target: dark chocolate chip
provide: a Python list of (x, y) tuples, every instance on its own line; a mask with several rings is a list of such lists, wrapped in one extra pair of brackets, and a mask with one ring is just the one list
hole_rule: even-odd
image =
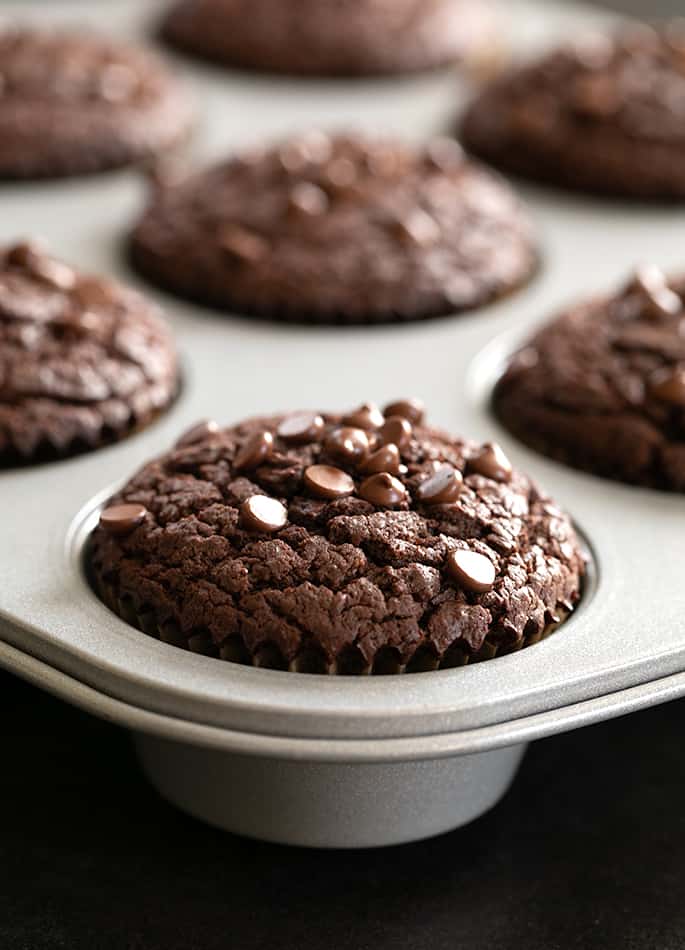
[(182, 434), (178, 439), (175, 444), (177, 448), (187, 446), (203, 440), (219, 432), (219, 427), (216, 421), (212, 420), (204, 420), (194, 425)]
[(463, 478), (461, 472), (455, 469), (450, 464), (444, 464), (438, 470), (419, 486), (417, 490), (417, 496), (420, 501), (426, 504), (449, 504), (454, 502), (459, 498), (463, 485)]
[(241, 226), (232, 225), (223, 227), (218, 237), (219, 246), (232, 258), (240, 262), (253, 263), (264, 259), (269, 251), (269, 243), (264, 237)]
[(109, 533), (117, 536), (127, 534), (131, 532), (144, 521), (147, 510), (142, 504), (130, 503), (132, 504), (119, 504), (105, 508), (100, 514), (99, 525)]
[(483, 445), (478, 453), (468, 459), (467, 470), (500, 482), (507, 482), (511, 479), (512, 471), (512, 465), (500, 446), (496, 443), (492, 442)]
[(407, 500), (407, 490), (401, 481), (387, 472), (371, 475), (371, 476), (363, 481), (359, 489), (359, 495), (365, 500), (378, 507), (394, 507)]
[(323, 215), (329, 208), (329, 199), (325, 191), (317, 185), (309, 182), (299, 182), (291, 189), (288, 200), (289, 210), (301, 215), (312, 217)]
[(246, 440), (236, 454), (233, 467), (236, 472), (253, 470), (270, 457), (273, 450), (273, 435), (269, 430), (255, 433)]
[(650, 391), (653, 396), (660, 401), (679, 407), (685, 406), (685, 368), (678, 368), (671, 370), (662, 370), (656, 373), (650, 382)]
[(384, 416), (376, 404), (367, 402), (362, 404), (359, 408), (344, 416), (342, 421), (346, 425), (361, 428), (367, 431), (371, 431), (379, 429), (384, 424)]
[(383, 413), (386, 418), (393, 416), (400, 416), (408, 420), (413, 425), (419, 425), (423, 422), (425, 414), (425, 407), (422, 401), (418, 398), (410, 397), (410, 398), (398, 400), (389, 404), (383, 409)]
[(421, 209), (416, 209), (401, 218), (393, 221), (392, 226), (402, 242), (419, 247), (428, 247), (440, 240), (441, 228), (433, 217)]
[(285, 526), (288, 516), (287, 510), (283, 504), (276, 499), (263, 495), (253, 495), (244, 501), (240, 507), (240, 522), (247, 531), (272, 533)]
[(324, 465), (313, 465), (304, 470), (304, 483), (308, 490), (318, 498), (333, 499), (345, 497), (354, 493), (355, 484), (352, 478), (342, 470), (332, 466)]
[(339, 460), (354, 464), (365, 458), (369, 451), (369, 437), (364, 429), (345, 426), (334, 429), (325, 440), (325, 448), (327, 452)]
[(460, 549), (450, 552), (447, 561), (447, 569), (453, 580), (461, 587), (471, 592), (483, 593), (492, 589), (496, 575), (495, 565), (485, 555), (469, 550)]
[(413, 432), (413, 426), (405, 417), (399, 416), (388, 416), (379, 431), (378, 435), (382, 444), (386, 444), (393, 443), (401, 450), (409, 444), (412, 438)]
[(24, 269), (32, 275), (55, 289), (64, 291), (72, 289), (76, 282), (76, 275), (70, 267), (46, 254), (36, 245), (26, 242), (14, 246), (7, 253), (6, 259), (8, 264)]
[(399, 449), (395, 444), (389, 443), (382, 446), (371, 454), (363, 461), (359, 467), (360, 471), (365, 474), (376, 474), (386, 472), (393, 475), (399, 475), (401, 470)]
[(683, 302), (678, 294), (671, 289), (663, 272), (658, 267), (643, 267), (637, 271), (628, 288), (628, 293), (637, 292), (640, 296), (643, 307), (643, 311), (648, 316), (659, 319), (677, 315), (683, 311)]
[(298, 444), (305, 444), (314, 441), (320, 437), (324, 429), (324, 420), (319, 414), (306, 412), (291, 415), (285, 418), (278, 426), (277, 435), (287, 443)]

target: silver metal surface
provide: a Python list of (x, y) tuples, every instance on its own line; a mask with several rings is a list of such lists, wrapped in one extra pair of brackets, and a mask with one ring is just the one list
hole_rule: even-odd
[[(545, 259), (543, 270), (529, 288), (509, 300), (469, 316), (387, 328), (303, 328), (215, 315), (143, 287), (168, 310), (187, 366), (182, 398), (161, 423), (117, 446), (54, 465), (0, 474), (3, 543), (0, 549), (0, 664), (105, 717), (157, 739), (139, 740), (145, 767), (168, 797), (222, 826), (292, 841), (297, 820), (268, 829), (260, 808), (216, 811), (212, 803), (179, 784), (194, 745), (219, 784), (235, 784), (236, 756), (265, 757), (260, 782), (294, 775), (293, 762), (335, 763), (301, 784), (331, 806), (297, 841), (317, 844), (334, 841), (335, 781), (365, 787), (371, 762), (388, 765), (384, 789), (395, 787), (389, 763), (415, 764), (417, 789), (432, 761), (436, 806), (430, 815), (406, 815), (398, 801), (398, 823), (370, 819), (353, 843), (402, 841), (451, 826), (478, 814), (504, 790), (518, 752), (486, 763), (492, 751), (681, 694), (685, 660), (685, 586), (681, 580), (685, 531), (685, 499), (605, 482), (558, 466), (526, 450), (500, 430), (488, 411), (489, 392), (505, 354), (533, 325), (577, 297), (609, 288), (643, 260), (681, 270), (685, 220), (680, 210), (608, 203), (526, 187), (521, 189), (538, 226)], [(516, 463), (536, 476), (574, 516), (597, 560), (582, 607), (554, 637), (518, 654), (460, 669), (398, 677), (332, 678), (255, 670), (184, 653), (147, 638), (112, 615), (91, 593), (80, 570), (83, 543), (111, 486), (169, 445), (184, 426), (208, 415), (226, 423), (263, 411), (291, 407), (343, 407), (364, 397), (381, 401), (414, 392), (426, 399), (434, 422), (474, 438), (498, 438)], [(390, 131), (414, 139), (447, 129), (467, 89), (451, 74), (399, 81), (310, 83), (232, 74), (179, 61), (203, 114), (195, 147), (197, 161), (209, 160), (245, 144), (315, 125)], [(121, 257), (124, 235), (144, 203), (143, 182), (132, 172), (125, 172), (89, 179), (0, 189), (0, 241), (42, 235), (53, 251), (83, 269), (113, 273), (135, 284)], [(43, 22), (91, 23), (99, 29), (140, 38), (160, 4), (109, 0), (96, 4), (42, 2), (5, 4), (2, 11)], [(509, 5), (518, 45), (539, 45), (601, 20), (597, 11), (540, 0)], [(485, 753), (483, 768), (490, 779), (469, 784), (467, 764), (434, 765), (441, 759)], [(462, 785), (463, 801), (447, 806), (443, 781)], [(255, 785), (250, 782), (234, 790), (237, 797)]]

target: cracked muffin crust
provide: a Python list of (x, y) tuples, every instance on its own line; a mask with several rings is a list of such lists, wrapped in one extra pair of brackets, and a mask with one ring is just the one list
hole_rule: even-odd
[(171, 644), (225, 660), (296, 671), (346, 674), (411, 672), (460, 665), (516, 650), (542, 638), (573, 610), (579, 598), (585, 561), (569, 519), (524, 475), (514, 470), (497, 444), (479, 445), (424, 425), (417, 400), (402, 400), (381, 411), (370, 403), (343, 415), (309, 412), (253, 419), (223, 430), (211, 423), (197, 425), (167, 454), (141, 469), (109, 503), (92, 535), (88, 555), (91, 578), (102, 599), (124, 619)]
[(177, 144), (189, 130), (190, 112), (184, 94), (162, 63), (153, 54), (83, 33), (69, 33), (7, 26), (0, 29), (0, 179), (60, 177), (96, 172), (144, 160)]
[(457, 143), (438, 138), (419, 150), (395, 141), (311, 132), (266, 150), (252, 151), (157, 191), (132, 236), (132, 262), (147, 278), (181, 296), (222, 309), (275, 318), (334, 323), (365, 323), (439, 316), (481, 306), (516, 289), (530, 278), (538, 262), (529, 222), (508, 184), (465, 158)]
[(0, 249), (0, 467), (60, 458), (112, 442), (151, 422), (174, 399), (178, 384), (177, 358), (172, 338), (157, 309), (136, 292), (106, 279), (81, 275), (35, 246), (26, 243)]
[(601, 194), (648, 199), (685, 198), (685, 28), (680, 20), (656, 29), (646, 25), (624, 26), (614, 36), (590, 35), (500, 76), (477, 97), (461, 122), (461, 138), (471, 151), (499, 168), (536, 180)]
[(685, 279), (668, 279), (656, 268), (644, 268), (617, 294), (597, 298), (573, 307), (541, 330), (515, 355), (495, 390), (495, 410), (505, 425), (521, 440), (537, 450), (571, 466), (622, 481), (670, 491), (685, 491)]
[(279, 0), (182, 0), (174, 5), (162, 25), (162, 34), (168, 42), (186, 52), (230, 66), (294, 74), (346, 76), (403, 73), (439, 67), (456, 61), (469, 63), (489, 60), (499, 47), (496, 19), (488, 4), (471, 0), (304, 0), (286, 4)]

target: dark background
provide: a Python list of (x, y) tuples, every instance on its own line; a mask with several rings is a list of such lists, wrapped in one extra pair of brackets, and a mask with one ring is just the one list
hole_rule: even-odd
[(216, 950), (495, 950), (581, 949), (674, 950), (685, 946), (685, 703), (675, 703), (532, 745), (512, 790), (496, 809), (467, 828), (418, 844), (374, 851), (319, 852), (273, 846), (231, 836), (198, 823), (164, 803), (140, 775), (127, 734), (73, 709), (6, 674), (0, 674), (0, 950)]

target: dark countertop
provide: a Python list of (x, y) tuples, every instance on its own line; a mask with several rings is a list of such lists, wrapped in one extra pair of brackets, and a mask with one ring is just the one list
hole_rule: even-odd
[(383, 850), (355, 852), (313, 852), (258, 843), (217, 832), (185, 816), (160, 800), (138, 771), (128, 736), (4, 674), (0, 674), (0, 724), (3, 758), (0, 780), (0, 949), (5, 950), (114, 950), (268, 950), (490, 950), (580, 948), (670, 950), (685, 946), (685, 759), (683, 752), (685, 701), (534, 744), (512, 789), (497, 808), (467, 828), (421, 843)]

